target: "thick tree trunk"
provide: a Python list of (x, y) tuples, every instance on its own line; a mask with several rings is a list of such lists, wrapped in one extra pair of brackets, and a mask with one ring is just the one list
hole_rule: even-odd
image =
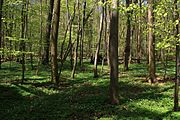
[[(180, 53), (179, 55), (180, 51), (180, 47), (179, 43), (180, 44), (178, 40), (179, 40), (178, 33), (179, 35), (179, 24), (176, 25), (175, 34), (176, 39), (177, 37), (176, 50), (176, 74), (175, 85), (174, 100), (174, 111), (178, 111), (179, 110), (178, 108), (179, 102), (178, 103), (179, 99), (178, 101), (179, 97), (179, 77), (180, 73), (179, 72), (180, 58)], [(174, 0), (174, 22), (179, 19), (179, 15), (178, 10), (177, 0)]]
[(148, 0), (148, 38), (149, 44), (148, 44), (149, 60), (149, 78), (151, 83), (155, 83), (154, 82), (156, 78), (155, 73), (155, 42), (154, 27), (154, 21), (153, 8), (153, 4), (154, 4), (153, 0)]
[(43, 58), (42, 64), (47, 65), (49, 64), (49, 53), (50, 43), (50, 39), (51, 25), (53, 10), (54, 4), (54, 0), (50, 0), (49, 3), (50, 1), (49, 6), (50, 4), (49, 9), (49, 11), (47, 19), (46, 28), (45, 42)]
[(51, 43), (51, 64), (52, 74), (51, 72), (52, 78), (52, 82), (54, 82), (58, 85), (59, 84), (58, 69), (57, 53), (57, 46), (58, 34), (59, 26), (60, 10), (60, 4), (61, 0), (56, 0), (55, 3), (53, 17), (52, 28)]
[[(95, 56), (94, 65), (93, 69), (94, 73), (94, 78), (98, 77), (97, 66), (97, 62), (99, 54), (101, 42), (102, 35), (103, 29), (103, 25), (104, 21), (103, 23), (104, 19), (104, 7), (101, 6), (100, 8), (101, 10), (100, 22), (99, 33), (98, 38), (98, 42), (96, 51)], [(104, 3), (104, 0), (101, 0), (102, 3)]]
[[(3, 4), (3, 0), (0, 0), (0, 50), (2, 47), (2, 12), (3, 14), (2, 10)], [(2, 60), (2, 55), (0, 53), (0, 70), (1, 68), (1, 60), (2, 62), (1, 58)]]
[[(130, 46), (131, 32), (131, 24), (130, 20), (131, 22), (130, 17), (131, 11), (128, 11), (127, 14), (127, 26), (126, 39), (125, 44), (124, 57), (125, 57), (124, 60), (124, 69), (125, 71), (129, 69), (128, 66), (130, 54)], [(128, 8), (131, 2), (131, 0), (126, 0), (126, 7)]]
[[(118, 17), (119, 15), (118, 10), (113, 10), (112, 12), (111, 10), (110, 26), (110, 33), (109, 48), (110, 70), (110, 99), (112, 104), (118, 104), (119, 102), (118, 95), (119, 97), (118, 90)], [(117, 0), (112, 0), (112, 5), (113, 9), (118, 9), (118, 5), (119, 1)]]

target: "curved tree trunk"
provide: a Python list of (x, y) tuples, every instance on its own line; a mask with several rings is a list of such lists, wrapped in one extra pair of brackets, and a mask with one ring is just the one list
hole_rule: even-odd
[[(104, 7), (100, 6), (101, 11), (100, 22), (99, 34), (98, 38), (98, 42), (96, 51), (95, 56), (94, 65), (93, 69), (94, 73), (94, 78), (98, 77), (97, 66), (97, 62), (99, 54), (101, 42), (102, 35), (103, 29), (104, 13)], [(104, 3), (104, 0), (101, 0), (102, 3)]]

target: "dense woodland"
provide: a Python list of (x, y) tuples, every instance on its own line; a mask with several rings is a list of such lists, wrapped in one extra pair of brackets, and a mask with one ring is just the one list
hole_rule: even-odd
[(0, 0), (0, 102), (0, 118), (7, 119), (73, 119), (71, 120), (91, 119), (180, 119), (178, 95), (179, 93), (179, 81), (180, 49), (179, 42), (180, 0)]

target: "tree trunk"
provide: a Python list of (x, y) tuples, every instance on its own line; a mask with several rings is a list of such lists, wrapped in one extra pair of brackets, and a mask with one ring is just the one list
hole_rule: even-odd
[(154, 1), (152, 0), (148, 0), (148, 38), (149, 44), (148, 48), (149, 56), (149, 78), (151, 83), (155, 83), (154, 82), (156, 78), (155, 73), (155, 42), (154, 27), (154, 22), (153, 7)]
[[(25, 48), (26, 50), (25, 45), (25, 41), (24, 40), (27, 36), (27, 27), (28, 23), (27, 25), (28, 20), (27, 22), (28, 18), (28, 0), (24, 0), (23, 3), (21, 14), (21, 21), (22, 19), (21, 28), (22, 26), (21, 31), (21, 37), (22, 39), (20, 45), (20, 50), (22, 53), (22, 58), (21, 62), (22, 66), (22, 79), (21, 83), (24, 83), (25, 77)], [(25, 14), (24, 9), (27, 9), (25, 10), (26, 12)]]
[[(0, 0), (0, 50), (2, 47), (1, 42), (2, 44), (2, 12), (3, 14), (2, 10), (3, 4), (3, 0)], [(2, 60), (1, 59), (2, 57), (0, 53), (0, 70), (1, 68), (1, 62)]]
[(138, 28), (137, 41), (137, 63), (140, 64), (141, 63), (140, 58), (141, 60), (141, 11), (142, 7), (141, 0), (138, 0), (139, 6), (140, 6), (140, 10), (138, 20)]
[(78, 25), (77, 36), (76, 47), (74, 53), (74, 63), (71, 76), (73, 79), (75, 77), (75, 73), (77, 65), (78, 51), (79, 42), (80, 28), (80, 12), (79, 3), (80, 5), (79, 0), (77, 0), (77, 4), (78, 14)]
[[(124, 69), (125, 71), (129, 69), (128, 66), (130, 54), (130, 46), (131, 32), (131, 26), (130, 17), (131, 11), (128, 11), (127, 14), (127, 26), (126, 39), (125, 44), (124, 57), (125, 57), (124, 60)], [(126, 0), (126, 7), (128, 8), (131, 2), (131, 0)]]
[(50, 4), (49, 9), (49, 11), (47, 19), (46, 28), (45, 42), (43, 58), (43, 63), (41, 64), (48, 65), (49, 63), (49, 50), (50, 46), (49, 48), (50, 44), (50, 39), (51, 25), (53, 10), (54, 4), (54, 0), (50, 0), (49, 3), (50, 1), (49, 6)]
[[(94, 66), (93, 70), (94, 72), (94, 78), (98, 77), (97, 68), (97, 62), (99, 54), (101, 42), (102, 35), (103, 29), (104, 13), (104, 7), (102, 6), (101, 5), (99, 9), (101, 10), (100, 23), (99, 33), (98, 38), (98, 42), (96, 51), (95, 55)], [(102, 3), (104, 3), (104, 0), (101, 0)]]
[(51, 43), (51, 70), (52, 68), (51, 72), (52, 78), (51, 80), (58, 85), (59, 83), (58, 72), (58, 68), (57, 53), (57, 46), (58, 34), (59, 26), (60, 10), (60, 4), (61, 0), (56, 0), (55, 3), (52, 23), (52, 28)]
[(119, 14), (117, 9), (119, 4), (118, 5), (119, 1), (117, 0), (112, 0), (112, 8), (117, 10), (115, 10), (111, 11), (110, 26), (110, 32), (109, 47), (109, 51), (110, 67), (110, 99), (112, 104), (118, 104), (119, 102), (118, 95), (119, 97), (118, 90), (118, 18)]
[(86, 0), (83, 0), (83, 8), (82, 21), (82, 26), (81, 35), (80, 48), (80, 61), (79, 62), (82, 70), (83, 66), (83, 58), (84, 44), (84, 39), (85, 33), (84, 35), (85, 31), (85, 28), (84, 30), (85, 26), (85, 22), (86, 8)]
[(42, 58), (42, 26), (43, 28), (42, 24), (43, 20), (42, 22), (42, 0), (40, 0), (40, 15), (39, 13), (40, 19), (39, 18), (40, 22), (39, 20), (40, 24), (39, 31), (40, 31), (39, 38), (39, 50), (38, 53), (39, 51), (38, 56), (38, 63), (36, 73), (37, 76), (39, 72), (39, 69)]
[[(179, 100), (178, 94), (179, 96), (179, 75), (180, 75), (179, 71), (180, 59), (180, 54), (179, 56), (180, 51), (179, 40), (178, 42), (179, 38), (178, 36), (179, 32), (179, 24), (177, 24), (176, 27), (175, 32), (175, 36), (177, 40), (176, 45), (176, 74), (175, 85), (174, 100), (174, 111), (178, 111), (178, 104), (179, 106), (178, 101), (179, 101), (178, 98)], [(177, 0), (174, 0), (174, 22), (179, 19), (179, 15), (178, 10)]]

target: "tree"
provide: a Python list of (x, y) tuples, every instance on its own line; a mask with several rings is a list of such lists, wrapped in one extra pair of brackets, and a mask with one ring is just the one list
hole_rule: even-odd
[(155, 42), (154, 27), (154, 22), (153, 7), (154, 1), (152, 0), (148, 0), (148, 40), (149, 44), (148, 44), (149, 60), (149, 78), (151, 83), (155, 83), (154, 82), (156, 78), (155, 73)]
[(112, 104), (117, 104), (119, 103), (118, 94), (119, 96), (118, 91), (118, 19), (119, 15), (118, 10), (119, 1), (117, 0), (112, 0), (112, 6), (110, 22), (110, 31), (109, 48), (109, 52), (110, 68), (110, 100)]
[(75, 77), (75, 73), (77, 65), (78, 51), (79, 42), (80, 36), (80, 31), (81, 33), (80, 26), (80, 10), (79, 3), (80, 5), (79, 0), (77, 0), (77, 4), (78, 14), (78, 27), (77, 32), (76, 45), (74, 52), (74, 63), (72, 71), (71, 76), (73, 79)]
[(24, 83), (25, 77), (25, 52), (26, 48), (25, 39), (27, 38), (28, 26), (28, 5), (29, 1), (28, 0), (24, 0), (23, 2), (21, 14), (21, 22), (22, 20), (21, 25), (21, 40), (22, 38), (20, 45), (20, 50), (22, 53), (22, 58), (21, 62), (22, 66), (22, 83)]
[(142, 11), (141, 13), (142, 5), (142, 1), (140, 0), (138, 0), (139, 6), (140, 7), (139, 11), (138, 24), (138, 28), (137, 41), (137, 63), (139, 63), (140, 65), (141, 60), (140, 62), (141, 56), (141, 41), (142, 43), (141, 36), (141, 30), (142, 32), (141, 27), (141, 17)]
[[(175, 85), (174, 100), (174, 111), (178, 111), (178, 102), (179, 104), (178, 100), (179, 102), (178, 98), (179, 100), (178, 94), (179, 96), (179, 77), (180, 73), (179, 72), (180, 58), (180, 53), (179, 55), (180, 51), (180, 47), (178, 39), (179, 40), (178, 34), (179, 36), (179, 26), (180, 25), (176, 24), (175, 31), (175, 36), (177, 40), (176, 43), (176, 74)], [(177, 19), (178, 21), (179, 17), (178, 10), (177, 0), (174, 0), (174, 20), (175, 24)]]
[[(125, 43), (124, 58), (124, 69), (125, 71), (129, 69), (128, 66), (130, 54), (130, 46), (131, 32), (131, 20), (130, 19), (132, 11), (130, 9), (127, 13), (127, 24), (126, 22), (127, 26), (126, 39)], [(131, 3), (131, 0), (126, 0), (126, 7), (128, 8)]]
[(85, 22), (86, 8), (86, 0), (83, 0), (83, 7), (82, 20), (82, 28), (81, 33), (80, 46), (80, 61), (79, 62), (82, 69), (83, 65), (83, 58), (84, 54), (83, 56), (84, 52), (83, 54), (84, 48), (84, 40), (85, 36), (84, 38), (85, 28)]
[(42, 64), (47, 65), (49, 62), (49, 53), (50, 43), (50, 39), (51, 25), (53, 10), (54, 4), (54, 0), (50, 0), (49, 3), (49, 11), (47, 19), (46, 28), (45, 42), (43, 58)]
[[(93, 70), (94, 72), (94, 76), (95, 78), (98, 77), (97, 69), (97, 65), (98, 59), (100, 48), (102, 35), (103, 29), (103, 25), (104, 21), (103, 23), (104, 19), (104, 7), (102, 6), (100, 6), (101, 13), (100, 18), (100, 25), (99, 30), (98, 41), (96, 50), (94, 62), (94, 66)], [(102, 3), (104, 3), (104, 0), (101, 0)]]
[(51, 72), (52, 78), (52, 82), (54, 82), (58, 85), (59, 84), (58, 69), (57, 53), (57, 46), (58, 34), (59, 26), (60, 10), (60, 4), (61, 0), (56, 0), (55, 3), (54, 8), (55, 6), (54, 10), (52, 23), (52, 27), (51, 42), (51, 67), (52, 71), (51, 69), (52, 74)]
[[(0, 51), (2, 46), (1, 44), (2, 40), (2, 10), (3, 4), (3, 0), (0, 0)], [(0, 70), (1, 68), (1, 52), (0, 54)]]

